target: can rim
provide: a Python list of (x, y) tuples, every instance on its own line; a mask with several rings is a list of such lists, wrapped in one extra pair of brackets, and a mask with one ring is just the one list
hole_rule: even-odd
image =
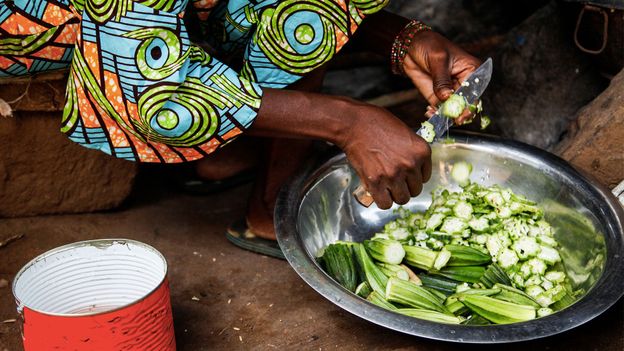
[[(163, 283), (167, 280), (168, 270), (168, 264), (166, 259), (163, 254), (151, 245), (133, 239), (117, 238), (108, 238), (106, 239), (96, 239), (80, 241), (67, 244), (53, 248), (37, 256), (24, 265), (16, 274), (12, 283), (12, 294), (17, 304), (18, 313), (23, 314), (23, 309), (27, 308), (32, 311), (45, 315), (57, 317), (81, 317), (101, 315), (121, 310), (136, 304), (144, 300), (150, 296), (156, 291), (162, 287)], [(126, 304), (109, 310), (103, 311), (81, 313), (75, 314), (46, 312), (26, 306), (18, 299), (15, 292), (16, 284), (23, 273), (33, 265), (50, 254), (57, 253), (70, 249), (86, 246), (109, 246), (115, 243), (123, 244), (130, 243), (137, 246), (141, 246), (146, 249), (154, 252), (158, 257), (162, 259), (164, 271), (162, 280), (151, 290), (142, 297)]]

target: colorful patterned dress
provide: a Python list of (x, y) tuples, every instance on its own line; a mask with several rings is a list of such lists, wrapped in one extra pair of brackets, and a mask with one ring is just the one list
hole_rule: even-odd
[(389, 0), (195, 0), (192, 4), (220, 53), (242, 51), (241, 71), (235, 71), (190, 41), (183, 18), (189, 0), (0, 0), (0, 76), (14, 76), (70, 67), (61, 129), (72, 140), (86, 147), (100, 150), (116, 157), (143, 162), (174, 163), (198, 159), (212, 152), (249, 128), (256, 117), (262, 98), (262, 87), (283, 88), (331, 59), (349, 39), (365, 16), (383, 8)]

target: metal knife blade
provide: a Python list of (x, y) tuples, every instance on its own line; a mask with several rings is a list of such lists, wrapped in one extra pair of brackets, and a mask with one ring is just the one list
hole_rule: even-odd
[[(468, 104), (473, 104), (478, 101), (481, 96), (486, 89), (490, 81), (493, 68), (492, 59), (489, 58), (480, 66), (463, 82), (461, 86), (454, 94), (465, 97)], [(434, 140), (443, 136), (454, 123), (454, 120), (441, 115), (439, 109), (428, 121), (434, 126), (435, 136)], [(422, 126), (416, 133), (422, 136), (424, 128)]]

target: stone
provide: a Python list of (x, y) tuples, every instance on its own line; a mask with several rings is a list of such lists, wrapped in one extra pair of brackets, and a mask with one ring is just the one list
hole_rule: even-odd
[(608, 88), (579, 112), (575, 121), (570, 125), (564, 138), (556, 147), (556, 153), (576, 167), (590, 174), (606, 186), (613, 188), (624, 179), (624, 70), (621, 70), (612, 80)]
[(50, 214), (83, 212), (110, 209), (120, 205), (130, 192), (137, 172), (136, 163), (114, 158), (101, 152), (85, 148), (69, 140), (59, 130), (61, 112), (21, 112), (14, 112), (12, 118), (0, 118), (0, 217), (11, 217)]
[(62, 111), (64, 102), (65, 85), (67, 81), (68, 75), (67, 71), (53, 71), (55, 72), (44, 73), (31, 76), (14, 78), (0, 78), (0, 97), (10, 105), (13, 111)]
[(130, 193), (138, 168), (136, 163), (115, 158), (98, 151), (87, 149), (71, 141), (60, 132), (60, 123), (64, 101), (65, 88), (68, 72), (64, 70), (24, 77), (0, 79), (0, 98), (10, 105), (12, 117), (0, 117), (0, 217), (12, 217), (51, 214), (85, 212), (109, 209), (119, 206)]

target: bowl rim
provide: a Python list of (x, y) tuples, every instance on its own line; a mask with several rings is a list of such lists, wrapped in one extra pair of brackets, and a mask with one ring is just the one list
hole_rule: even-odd
[(286, 185), (281, 190), (278, 196), (274, 216), (277, 240), (288, 262), (302, 279), (321, 295), (343, 309), (365, 320), (384, 327), (407, 334), (437, 340), (468, 343), (504, 343), (533, 340), (561, 333), (586, 323), (604, 312), (618, 301), (624, 292), (624, 208), (610, 191), (590, 176), (580, 172), (560, 157), (538, 148), (521, 142), (473, 132), (453, 132), (450, 137), (456, 140), (448, 145), (493, 145), (510, 149), (521, 153), (538, 160), (578, 183), (594, 200), (602, 202), (602, 216), (609, 217), (606, 227), (609, 231), (604, 233), (607, 256), (603, 272), (590, 291), (577, 302), (563, 310), (548, 316), (525, 322), (502, 325), (478, 326), (454, 325), (431, 322), (401, 315), (381, 308), (349, 292), (328, 276), (307, 252), (302, 240), (297, 233), (297, 220), (301, 201), (312, 185), (333, 166), (346, 162), (346, 157), (343, 152), (331, 158), (318, 167), (310, 163)]

